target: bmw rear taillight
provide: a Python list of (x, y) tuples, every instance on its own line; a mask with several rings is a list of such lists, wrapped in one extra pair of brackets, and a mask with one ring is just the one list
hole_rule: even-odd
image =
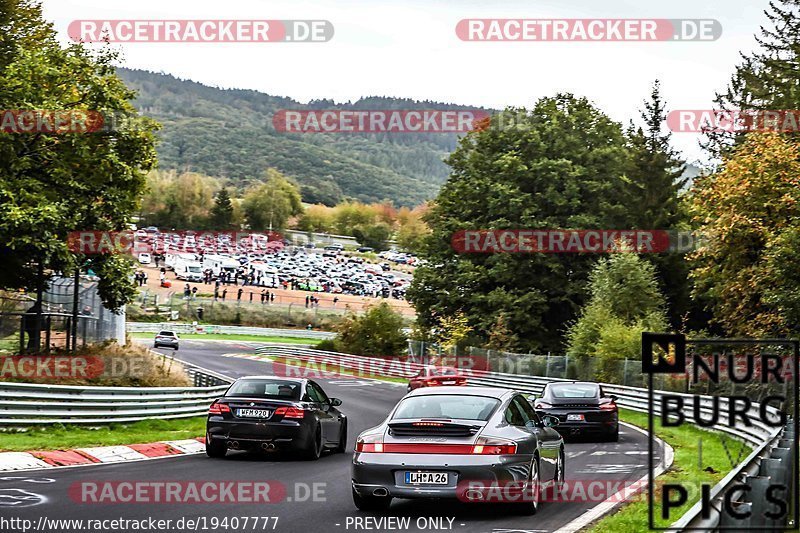
[(281, 407), (276, 410), (274, 414), (277, 416), (281, 416), (285, 419), (303, 419), (305, 416), (305, 412), (303, 409), (294, 407)]
[(459, 385), (465, 385), (467, 381), (466, 378), (460, 377), (458, 379), (457, 377), (456, 384)]
[(617, 410), (617, 406), (614, 402), (610, 402), (608, 403), (604, 403), (599, 406), (601, 410), (608, 411), (612, 411)]
[(471, 453), (481, 455), (506, 455), (515, 454), (517, 450), (517, 444), (514, 442), (509, 440), (489, 437), (480, 437), (476, 442)]
[(208, 413), (210, 415), (221, 415), (224, 413), (230, 413), (231, 411), (230, 407), (226, 404), (215, 401), (210, 407)]
[(372, 434), (370, 435), (359, 436), (356, 442), (355, 452), (376, 453), (383, 453), (383, 434)]

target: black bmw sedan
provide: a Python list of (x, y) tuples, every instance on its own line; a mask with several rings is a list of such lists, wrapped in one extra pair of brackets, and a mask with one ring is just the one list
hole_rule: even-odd
[(206, 438), (206, 452), (209, 457), (220, 458), (225, 456), (228, 449), (259, 450), (265, 451), (282, 450), (296, 452), (305, 459), (317, 460), (325, 449), (341, 452), (345, 451), (347, 439), (347, 417), (336, 408), (341, 405), (341, 400), (328, 397), (318, 384), (309, 379), (291, 379), (272, 376), (251, 376), (237, 379), (221, 398), (211, 405), (208, 414)]
[(542, 396), (534, 401), (534, 408), (539, 416), (550, 415), (558, 418), (559, 423), (556, 429), (564, 436), (593, 435), (603, 437), (607, 440), (617, 442), (619, 433), (618, 408), (615, 395), (606, 395), (599, 384), (591, 382), (553, 382), (546, 385), (543, 391)]

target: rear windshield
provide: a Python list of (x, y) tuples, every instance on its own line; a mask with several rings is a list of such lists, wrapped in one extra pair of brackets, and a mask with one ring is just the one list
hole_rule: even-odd
[(281, 380), (242, 380), (234, 383), (225, 395), (227, 397), (253, 397), (278, 400), (282, 400), (299, 401), (301, 396), (301, 383)]
[(484, 421), (488, 420), (491, 415), (500, 403), (498, 399), (488, 397), (461, 395), (426, 395), (406, 398), (402, 400), (393, 417), (395, 419), (434, 418), (477, 420)]
[(599, 389), (596, 384), (559, 384), (559, 385), (550, 385), (550, 392), (554, 398), (590, 398), (597, 397)]
[(162, 331), (158, 334), (161, 336), (175, 336), (174, 332), (170, 331)]
[(457, 371), (453, 368), (442, 368), (439, 367), (431, 369), (430, 374), (434, 376), (453, 376), (457, 375)]

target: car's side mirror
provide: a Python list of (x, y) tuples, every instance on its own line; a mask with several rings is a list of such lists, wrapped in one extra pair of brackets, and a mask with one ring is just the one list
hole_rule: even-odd
[(559, 425), (559, 420), (557, 417), (550, 415), (546, 415), (542, 417), (543, 426), (547, 427), (551, 427), (549, 428), (555, 427)]
[(334, 407), (337, 407), (342, 405), (342, 400), (337, 398), (331, 398), (330, 401), (330, 405)]

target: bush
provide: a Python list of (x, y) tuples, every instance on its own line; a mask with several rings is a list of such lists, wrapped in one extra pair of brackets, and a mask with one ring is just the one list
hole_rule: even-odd
[(316, 345), (314, 348), (315, 349), (323, 351), (331, 351), (333, 352), (337, 351), (336, 342), (332, 339), (325, 339)]
[(381, 302), (380, 304), (369, 308), (360, 316), (348, 315), (341, 324), (337, 327), (338, 335), (333, 341), (336, 351), (357, 355), (372, 356), (397, 356), (403, 354), (407, 351), (407, 339), (402, 330), (404, 325), (403, 317), (398, 313), (394, 312), (387, 303)]
[[(26, 378), (2, 379), (1, 381), (31, 383), (56, 383), (62, 385), (104, 386), (113, 387), (189, 387), (193, 384), (184, 371), (184, 367), (179, 363), (155, 353), (138, 344), (129, 344), (122, 346), (111, 341), (92, 345), (79, 349), (77, 356), (102, 360), (102, 374), (98, 376), (76, 377)], [(66, 355), (56, 351), (53, 355)], [(119, 375), (114, 375), (117, 370)]]

